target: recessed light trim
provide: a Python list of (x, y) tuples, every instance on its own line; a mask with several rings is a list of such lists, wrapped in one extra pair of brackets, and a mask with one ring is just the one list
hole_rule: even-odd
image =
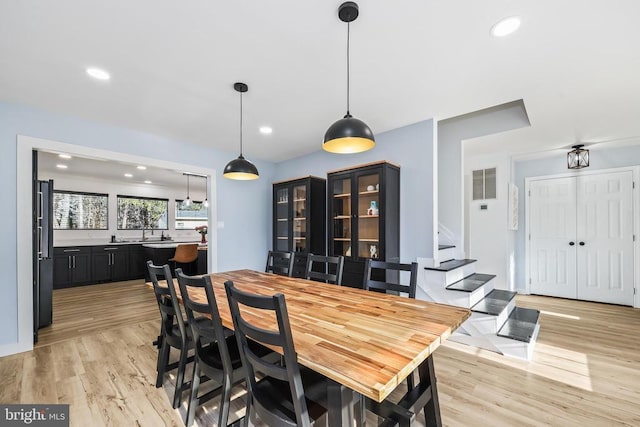
[(147, 184), (152, 184), (152, 181), (148, 180), (145, 180), (144, 183)]
[(63, 164), (57, 164), (56, 167), (60, 169), (67, 169), (68, 167), (67, 165)]
[(147, 167), (142, 165), (138, 165), (137, 168), (139, 170), (146, 170), (147, 168)]
[(521, 21), (519, 16), (512, 16), (503, 19), (494, 24), (491, 29), (491, 34), (495, 37), (503, 37), (513, 33), (520, 27)]
[(126, 173), (125, 172), (124, 177), (128, 178), (132, 178), (134, 176), (130, 173)]
[(92, 77), (98, 80), (106, 81), (110, 79), (111, 78), (110, 74), (106, 71), (102, 69), (94, 67), (88, 67), (86, 70), (87, 74)]
[(267, 135), (272, 134), (273, 130), (271, 127), (267, 126), (261, 126), (259, 129), (260, 133)]
[(71, 156), (67, 154), (59, 154), (58, 157), (64, 159), (72, 159), (72, 156)]

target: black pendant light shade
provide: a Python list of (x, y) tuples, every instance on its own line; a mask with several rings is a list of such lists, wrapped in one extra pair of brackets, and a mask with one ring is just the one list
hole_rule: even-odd
[(235, 159), (229, 162), (224, 168), (223, 175), (226, 178), (236, 180), (253, 180), (259, 178), (259, 174), (255, 165), (244, 157), (242, 151), (242, 93), (248, 92), (248, 86), (244, 83), (239, 82), (234, 84), (234, 89), (240, 93), (240, 155)]
[(375, 139), (373, 133), (369, 127), (362, 121), (353, 117), (349, 111), (350, 84), (349, 39), (349, 23), (353, 21), (358, 17), (359, 11), (358, 5), (354, 2), (345, 2), (339, 7), (338, 12), (339, 19), (348, 24), (347, 43), (347, 112), (345, 116), (331, 125), (324, 135), (323, 149), (328, 152), (345, 154), (362, 152), (371, 149), (375, 146)]
[(569, 169), (579, 169), (584, 168), (589, 166), (589, 150), (581, 147), (585, 146), (581, 144), (579, 145), (574, 145), (572, 150), (568, 152), (567, 157), (567, 165)]
[(250, 180), (257, 179), (259, 176), (258, 170), (254, 164), (240, 155), (238, 158), (234, 159), (227, 164), (224, 169), (223, 176), (230, 179), (239, 180)]

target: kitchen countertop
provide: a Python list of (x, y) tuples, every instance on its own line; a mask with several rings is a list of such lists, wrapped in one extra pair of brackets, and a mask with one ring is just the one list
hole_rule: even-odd
[(181, 243), (199, 243), (200, 239), (170, 240), (161, 241), (159, 240), (137, 241), (118, 241), (113, 243), (109, 240), (101, 239), (79, 239), (75, 240), (66, 240), (55, 242), (54, 247), (88, 246), (115, 245), (155, 245), (153, 247), (175, 247)]
[(203, 248), (203, 250), (207, 248), (206, 244), (200, 244), (200, 242), (190, 241), (192, 242), (178, 242), (166, 241), (164, 242), (146, 242), (141, 245), (146, 248), (160, 249), (165, 248), (176, 248), (178, 245), (188, 243), (199, 243), (199, 249)]

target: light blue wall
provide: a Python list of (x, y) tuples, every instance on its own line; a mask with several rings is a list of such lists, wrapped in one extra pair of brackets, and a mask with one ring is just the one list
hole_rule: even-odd
[[(260, 180), (239, 182), (222, 178), (221, 172), (225, 164), (238, 154), (167, 139), (136, 131), (109, 126), (17, 105), (0, 102), (0, 145), (2, 152), (0, 159), (0, 181), (2, 185), (2, 198), (5, 202), (5, 209), (0, 210), (0, 270), (3, 274), (0, 284), (0, 345), (17, 342), (17, 319), (16, 212), (13, 201), (18, 197), (31, 197), (16, 194), (16, 142), (18, 134), (106, 150), (176, 162), (218, 170), (216, 193), (218, 221), (224, 221), (224, 228), (218, 231), (218, 269), (222, 271), (240, 268), (263, 269), (265, 254), (271, 243), (271, 184), (274, 172), (274, 164), (265, 162), (255, 162), (261, 174)], [(27, 239), (31, 236), (21, 236)]]
[(433, 164), (433, 120), (428, 120), (376, 135), (376, 147), (372, 150), (363, 153), (344, 155), (337, 155), (321, 151), (302, 157), (279, 163), (275, 175), (277, 181), (311, 175), (326, 178), (327, 172), (361, 164), (385, 160), (401, 167), (400, 248), (401, 262), (415, 261), (416, 257), (432, 258), (433, 222), (432, 190), (434, 185), (432, 172)]
[[(516, 265), (516, 287), (522, 291), (525, 287), (526, 274), (525, 267), (526, 248), (525, 229), (525, 178), (568, 173), (565, 153), (556, 156), (527, 161), (515, 162), (514, 167), (516, 184), (519, 188), (519, 228), (516, 235), (516, 249), (515, 253)], [(640, 145), (626, 147), (593, 149), (590, 153), (590, 165), (587, 170), (591, 171), (595, 170), (640, 165)]]

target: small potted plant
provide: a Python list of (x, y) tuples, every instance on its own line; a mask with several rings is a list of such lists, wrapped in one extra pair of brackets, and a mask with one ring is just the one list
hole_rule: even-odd
[(206, 244), (207, 242), (206, 237), (208, 230), (208, 229), (207, 225), (201, 225), (203, 226), (199, 226), (195, 227), (195, 230), (201, 234), (201, 244)]

